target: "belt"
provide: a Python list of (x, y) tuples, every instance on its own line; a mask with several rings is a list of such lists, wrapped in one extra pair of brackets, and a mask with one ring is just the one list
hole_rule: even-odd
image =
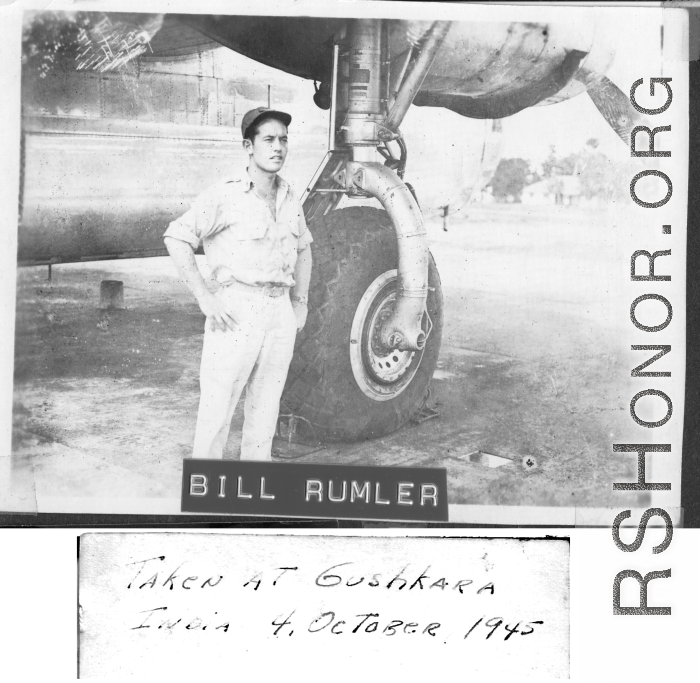
[(251, 285), (238, 281), (234, 280), (224, 286), (224, 287), (243, 291), (258, 292), (269, 297), (276, 298), (284, 295), (288, 293), (289, 287), (285, 285), (279, 285), (268, 283), (261, 285)]

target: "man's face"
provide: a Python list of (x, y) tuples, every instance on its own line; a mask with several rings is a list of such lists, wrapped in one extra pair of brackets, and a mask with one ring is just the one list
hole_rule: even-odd
[(287, 128), (282, 122), (276, 119), (267, 119), (259, 126), (257, 134), (253, 140), (245, 140), (246, 149), (249, 155), (251, 163), (259, 169), (268, 173), (277, 173), (283, 166), (287, 153)]

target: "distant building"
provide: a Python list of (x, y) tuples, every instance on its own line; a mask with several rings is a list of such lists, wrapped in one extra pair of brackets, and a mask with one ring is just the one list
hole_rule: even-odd
[(578, 175), (566, 175), (556, 177), (555, 191), (556, 201), (555, 203), (567, 206), (577, 204), (581, 195), (581, 184)]
[(529, 205), (547, 205), (555, 203), (555, 194), (550, 187), (551, 178), (530, 184), (523, 189), (521, 196), (521, 203)]
[(522, 192), (521, 199), (522, 203), (530, 205), (560, 205), (569, 206), (578, 204), (582, 194), (581, 182), (578, 175), (555, 175), (549, 178), (535, 182), (525, 187)]

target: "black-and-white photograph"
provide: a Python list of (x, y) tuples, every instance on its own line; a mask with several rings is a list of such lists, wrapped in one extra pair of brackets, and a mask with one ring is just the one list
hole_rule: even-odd
[(446, 468), (450, 522), (486, 524), (607, 524), (610, 509), (664, 506), (675, 519), (679, 508), (684, 375), (688, 67), (678, 55), (682, 15), (651, 8), (576, 8), (378, 3), (290, 3), (288, 13), (231, 2), (226, 14), (133, 12), (62, 8), (24, 12), (17, 66), (21, 116), (18, 150), (18, 220), (11, 450), (1, 459), (0, 511), (176, 515), (180, 510), (183, 458)]

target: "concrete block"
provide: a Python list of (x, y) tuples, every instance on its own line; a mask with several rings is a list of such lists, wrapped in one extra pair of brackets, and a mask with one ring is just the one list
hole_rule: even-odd
[(123, 281), (113, 280), (102, 280), (100, 290), (100, 301), (99, 308), (107, 310), (124, 309)]

